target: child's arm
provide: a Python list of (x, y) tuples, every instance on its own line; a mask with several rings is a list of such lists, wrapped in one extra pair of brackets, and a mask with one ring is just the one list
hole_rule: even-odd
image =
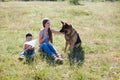
[(32, 45), (25, 44), (24, 47), (25, 52), (27, 50), (34, 50), (34, 47), (30, 46)]

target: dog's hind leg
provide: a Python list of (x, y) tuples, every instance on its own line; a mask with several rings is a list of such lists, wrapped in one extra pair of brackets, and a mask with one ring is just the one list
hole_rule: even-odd
[(79, 43), (75, 45), (76, 48), (81, 47), (81, 43)]

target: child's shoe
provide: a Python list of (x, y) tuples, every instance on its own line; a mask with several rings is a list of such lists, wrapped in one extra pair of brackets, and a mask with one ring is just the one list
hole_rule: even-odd
[(20, 55), (20, 57), (18, 58), (20, 61), (24, 59), (24, 55)]

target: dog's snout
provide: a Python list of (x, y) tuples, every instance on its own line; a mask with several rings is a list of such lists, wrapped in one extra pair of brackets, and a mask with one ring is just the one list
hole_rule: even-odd
[(67, 33), (67, 30), (63, 31), (66, 33)]
[(64, 33), (64, 29), (61, 29), (60, 32)]

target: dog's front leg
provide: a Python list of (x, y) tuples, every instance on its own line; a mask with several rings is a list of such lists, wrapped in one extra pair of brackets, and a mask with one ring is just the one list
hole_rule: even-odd
[(66, 52), (67, 46), (68, 46), (68, 42), (66, 41), (64, 52)]
[(74, 44), (72, 43), (70, 47), (70, 55), (72, 53), (74, 48)]

